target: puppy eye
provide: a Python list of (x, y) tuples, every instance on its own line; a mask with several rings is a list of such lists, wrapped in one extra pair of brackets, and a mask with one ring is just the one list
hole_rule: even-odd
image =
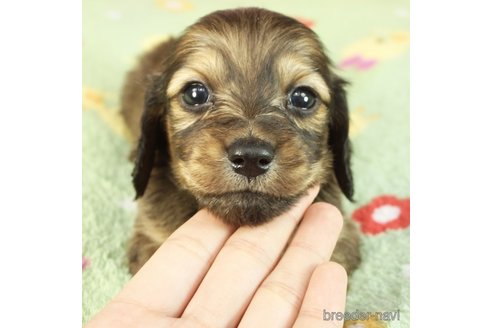
[(310, 88), (306, 87), (299, 87), (295, 89), (294, 89), (289, 98), (290, 105), (299, 109), (309, 109), (313, 107), (315, 105), (316, 101), (316, 96), (315, 94)]
[(185, 103), (191, 106), (197, 106), (203, 104), (207, 102), (209, 98), (209, 91), (202, 83), (194, 82), (185, 87), (183, 91), (183, 99)]

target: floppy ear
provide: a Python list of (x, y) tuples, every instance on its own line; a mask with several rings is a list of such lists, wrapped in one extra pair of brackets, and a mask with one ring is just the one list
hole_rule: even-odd
[(144, 111), (141, 120), (141, 133), (136, 153), (135, 166), (132, 173), (133, 183), (136, 193), (136, 198), (141, 197), (144, 193), (147, 186), (154, 163), (157, 152), (160, 152), (164, 158), (164, 161), (167, 161), (167, 142), (164, 129), (164, 118), (165, 108), (167, 105), (163, 95), (162, 87), (159, 78), (154, 78), (146, 94), (145, 99)]
[(331, 101), (330, 105), (331, 117), (329, 129), (329, 147), (331, 148), (334, 158), (333, 162), (335, 175), (340, 188), (344, 194), (349, 200), (353, 201), (353, 191), (354, 193), (352, 173), (350, 164), (351, 154), (351, 145), (348, 137), (349, 131), (349, 117), (347, 101), (344, 86), (349, 83), (340, 78), (334, 77), (331, 84)]

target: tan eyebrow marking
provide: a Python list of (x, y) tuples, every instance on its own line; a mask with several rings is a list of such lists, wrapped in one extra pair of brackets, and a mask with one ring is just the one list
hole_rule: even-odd
[(211, 86), (211, 84), (215, 84), (219, 83), (221, 78), (225, 75), (224, 71), (225, 67), (222, 57), (217, 51), (211, 48), (201, 48), (200, 51), (188, 55), (185, 61), (184, 67), (175, 72), (170, 82), (166, 91), (168, 96), (172, 97), (176, 96), (187, 83), (193, 81), (200, 81)]
[(277, 69), (282, 90), (285, 92), (290, 92), (286, 89), (293, 84), (296, 86), (304, 85), (310, 87), (318, 93), (322, 101), (326, 103), (330, 102), (330, 91), (320, 73), (307, 64), (300, 58), (292, 54), (290, 54), (279, 58), (277, 65)]
[(192, 81), (206, 81), (205, 77), (200, 73), (193, 69), (185, 67), (186, 68), (179, 69), (173, 76), (169, 83), (168, 87), (166, 91), (167, 95), (171, 98), (177, 95), (184, 87), (188, 83)]

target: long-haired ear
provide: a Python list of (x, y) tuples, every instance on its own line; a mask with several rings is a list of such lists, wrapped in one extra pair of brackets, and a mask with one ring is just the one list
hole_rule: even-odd
[(167, 148), (164, 127), (164, 115), (166, 103), (163, 97), (162, 87), (158, 78), (154, 78), (146, 94), (145, 99), (144, 111), (141, 120), (141, 133), (136, 153), (135, 166), (132, 173), (133, 183), (136, 193), (136, 198), (141, 197), (144, 193), (147, 186), (154, 163), (156, 152), (160, 151), (164, 157), (167, 157)]
[(351, 154), (351, 146), (349, 138), (349, 115), (345, 89), (346, 81), (338, 77), (333, 77), (331, 85), (331, 101), (330, 105), (331, 117), (329, 129), (329, 139), (328, 143), (334, 157), (333, 162), (335, 175), (339, 186), (343, 193), (349, 200), (353, 201), (353, 195), (354, 191), (352, 173), (350, 164)]

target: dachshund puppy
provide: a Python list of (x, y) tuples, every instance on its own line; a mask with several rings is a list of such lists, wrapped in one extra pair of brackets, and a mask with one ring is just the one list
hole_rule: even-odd
[[(133, 181), (138, 201), (138, 212), (128, 253), (130, 273), (135, 274), (172, 232), (201, 208), (205, 208), (231, 225), (261, 225), (287, 210), (313, 185), (322, 184), (316, 201), (325, 201), (340, 208), (342, 193), (350, 200), (354, 192), (350, 165), (349, 120), (344, 81), (332, 72), (332, 65), (315, 33), (294, 19), (263, 9), (247, 8), (243, 9), (217, 11), (202, 18), (177, 38), (170, 39), (143, 56), (137, 68), (128, 74), (122, 97), (122, 113), (138, 145), (132, 155), (135, 161)], [(352, 221), (345, 220), (344, 228), (332, 258), (351, 272), (359, 263), (358, 238)]]

